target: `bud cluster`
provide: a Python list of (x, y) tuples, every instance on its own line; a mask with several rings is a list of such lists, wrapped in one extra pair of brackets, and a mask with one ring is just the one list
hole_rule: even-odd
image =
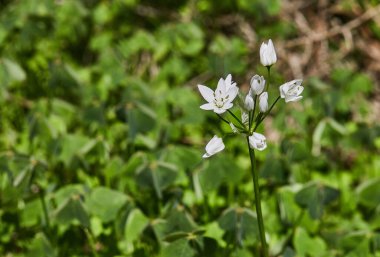
[[(220, 78), (215, 91), (204, 85), (197, 85), (202, 97), (208, 102), (199, 107), (204, 110), (211, 110), (216, 113), (221, 120), (229, 124), (234, 134), (245, 134), (248, 138), (250, 148), (262, 151), (267, 147), (265, 135), (255, 132), (257, 128), (267, 116), (280, 98), (284, 98), (286, 103), (302, 99), (301, 93), (303, 92), (302, 80), (298, 79), (287, 82), (279, 86), (279, 95), (275, 101), (269, 107), (268, 98), (268, 91), (270, 79), (270, 69), (277, 61), (277, 57), (272, 40), (269, 40), (268, 43), (262, 43), (260, 50), (260, 60), (262, 65), (268, 68), (268, 84), (264, 77), (259, 75), (254, 75), (250, 81), (250, 88), (243, 101), (245, 103), (241, 106), (241, 120), (230, 110), (234, 105), (234, 101), (239, 93), (239, 89), (236, 83), (232, 81), (232, 76), (230, 73), (225, 79)], [(205, 147), (206, 152), (202, 158), (207, 158), (221, 151), (225, 148), (222, 138), (214, 136)], [(230, 119), (221, 115), (227, 112), (231, 115)]]

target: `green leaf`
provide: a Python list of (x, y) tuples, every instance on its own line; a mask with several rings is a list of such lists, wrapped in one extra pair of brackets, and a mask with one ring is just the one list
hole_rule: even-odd
[(303, 228), (297, 228), (293, 239), (293, 243), (295, 247), (296, 253), (297, 251), (297, 256), (302, 257), (308, 256), (315, 257), (323, 256), (325, 252), (327, 247), (326, 244), (321, 238), (317, 237), (312, 238), (308, 234)]
[(93, 141), (93, 140), (85, 136), (78, 134), (71, 134), (69, 135), (65, 135), (60, 142), (61, 148), (60, 155), (59, 153), (58, 159), (62, 161), (68, 166), (75, 156), (81, 155), (80, 154), (80, 150)]
[(342, 250), (343, 248), (346, 252), (345, 256), (361, 256), (359, 257), (371, 256), (370, 253), (370, 241), (372, 234), (372, 233), (365, 231), (355, 231), (357, 232), (353, 232), (349, 233), (342, 238), (339, 245)]
[(21, 222), (22, 226), (26, 227), (30, 227), (38, 224), (39, 221), (43, 213), (43, 212), (40, 199), (36, 199), (27, 203), (26, 204), (21, 213)]
[(180, 205), (176, 205), (176, 206), (171, 208), (166, 216), (166, 220), (165, 229), (166, 233), (171, 233), (180, 231), (183, 232), (191, 232), (195, 230), (197, 226), (190, 215), (186, 211), (184, 206)]
[(223, 155), (225, 156), (216, 156), (206, 161), (207, 162), (204, 169), (199, 172), (199, 177), (200, 183), (202, 187), (203, 193), (207, 194), (208, 193), (219, 188), (222, 183), (237, 183), (241, 180), (243, 175), (244, 175), (244, 171), (236, 164), (230, 156)]
[(0, 60), (2, 62), (8, 73), (11, 78), (12, 79), (16, 81), (24, 81), (26, 78), (26, 74), (25, 72), (20, 65), (13, 61), (9, 59), (4, 58)]
[(125, 230), (125, 235), (127, 244), (131, 244), (138, 238), (149, 223), (149, 219), (138, 209), (133, 209), (130, 213), (127, 220)]
[(278, 205), (281, 219), (284, 224), (288, 224), (291, 225), (295, 224), (298, 220), (301, 211), (299, 206), (296, 204), (295, 199), (295, 192), (289, 187), (283, 187), (278, 190), (277, 197)]
[(154, 189), (156, 193), (158, 198), (162, 198), (162, 190), (171, 185), (175, 181), (178, 174), (178, 170), (176, 166), (172, 164), (164, 162), (152, 161), (149, 166), (143, 167), (137, 171), (137, 181), (141, 186)]
[(226, 242), (223, 240), (223, 236), (224, 232), (220, 227), (216, 221), (209, 223), (206, 226), (206, 230), (204, 236), (212, 238), (217, 241), (220, 246), (224, 247), (226, 246)]
[(39, 232), (35, 236), (28, 248), (28, 252), (27, 257), (52, 257), (57, 256), (57, 252), (53, 247), (48, 239), (43, 233)]
[(194, 249), (190, 246), (188, 241), (185, 237), (181, 239), (177, 240), (172, 243), (168, 246), (164, 248), (160, 256), (163, 257), (195, 257), (196, 253)]
[(313, 155), (320, 155), (321, 145), (322, 136), (324, 131), (326, 127), (326, 120), (324, 119), (322, 119), (318, 124), (313, 133), (313, 138), (312, 136), (313, 141), (313, 145), (312, 150)]
[(321, 217), (323, 213), (324, 207), (326, 205), (338, 198), (340, 194), (339, 190), (316, 182), (312, 182), (307, 184), (296, 194), (295, 199), (300, 206), (308, 209), (310, 215), (313, 219), (317, 219)]
[(286, 178), (286, 174), (285, 163), (279, 158), (274, 157), (276, 156), (268, 156), (265, 161), (263, 166), (261, 166), (259, 173), (261, 178), (265, 178), (268, 182), (269, 183), (284, 183)]
[(145, 133), (151, 130), (155, 126), (157, 117), (156, 116), (155, 112), (149, 107), (141, 103), (136, 103), (133, 107), (127, 110), (127, 116), (129, 128), (129, 138), (131, 139), (135, 139), (136, 135), (139, 133)]
[(178, 231), (180, 232), (175, 232), (168, 235), (163, 238), (163, 240), (170, 243), (171, 242), (173, 242), (179, 239), (188, 237), (190, 233), (184, 232)]
[(237, 207), (235, 208), (230, 208), (224, 211), (221, 216), (218, 220), (219, 225), (225, 232), (225, 239), (231, 243), (237, 243), (238, 245), (242, 245), (245, 243), (250, 243), (255, 242), (258, 238), (258, 225), (256, 215), (250, 210), (246, 208)]
[(85, 227), (89, 227), (89, 217), (87, 212), (81, 200), (79, 195), (73, 195), (73, 196), (67, 199), (54, 211), (53, 216), (55, 220), (58, 224), (66, 225), (75, 224), (79, 224)]
[(380, 179), (373, 179), (365, 182), (360, 185), (357, 189), (357, 193), (359, 200), (360, 203), (368, 207), (375, 208), (380, 205)]
[(104, 222), (113, 221), (116, 217), (120, 209), (127, 203), (128, 197), (124, 194), (120, 192), (104, 187), (96, 187), (91, 193), (87, 204), (89, 212), (97, 216)]

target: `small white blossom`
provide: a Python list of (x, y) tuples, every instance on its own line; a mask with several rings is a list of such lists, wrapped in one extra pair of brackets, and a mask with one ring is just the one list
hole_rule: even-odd
[(299, 80), (293, 80), (284, 84), (279, 87), (281, 98), (285, 98), (285, 102), (299, 101), (303, 97), (300, 95), (305, 87), (301, 86), (302, 80), (298, 79)]
[(225, 111), (229, 109), (233, 106), (232, 102), (238, 94), (238, 88), (234, 82), (232, 82), (232, 76), (229, 74), (224, 81), (223, 77), (219, 81), (215, 92), (211, 89), (207, 87), (202, 85), (198, 85), (198, 89), (203, 97), (208, 103), (201, 105), (200, 108), (206, 110), (213, 110), (215, 113), (220, 114), (224, 113)]
[(264, 113), (268, 110), (268, 94), (267, 92), (263, 92), (259, 97), (259, 107), (261, 112)]
[(239, 131), (238, 130), (232, 122), (229, 123), (229, 124), (231, 128), (234, 133), (238, 133)]
[(250, 94), (251, 93), (248, 93), (245, 99), (245, 107), (248, 111), (252, 111), (254, 108), (254, 100)]
[(252, 148), (256, 149), (260, 151), (264, 150), (267, 147), (266, 140), (265, 136), (259, 133), (253, 132), (252, 136), (249, 136), (249, 143), (251, 147)]
[(250, 93), (251, 91), (252, 95), (258, 95), (262, 93), (264, 89), (265, 85), (265, 80), (263, 76), (255, 75), (251, 78), (250, 84), (251, 88)]
[(276, 63), (277, 59), (277, 58), (273, 43), (271, 39), (269, 39), (268, 44), (267, 44), (263, 42), (260, 48), (260, 60), (263, 66), (270, 66)]
[(205, 147), (206, 153), (201, 157), (206, 158), (207, 158), (221, 151), (225, 148), (225, 146), (221, 138), (214, 136)]

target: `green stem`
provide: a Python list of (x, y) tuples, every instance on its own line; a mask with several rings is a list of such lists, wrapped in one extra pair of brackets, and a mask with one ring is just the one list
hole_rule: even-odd
[(235, 119), (236, 120), (244, 127), (246, 126), (242, 123), (242, 122), (234, 113), (229, 110), (228, 111)]
[(92, 234), (89, 230), (88, 228), (84, 228), (84, 231), (86, 235), (88, 242), (94, 257), (98, 257), (98, 252), (97, 254), (96, 246), (94, 238)]
[(216, 115), (223, 121), (229, 125), (231, 124), (229, 123), (231, 123), (237, 128), (241, 130), (243, 130), (245, 129), (233, 123), (228, 121), (228, 120), (225, 119), (219, 114)]
[(257, 215), (259, 230), (260, 237), (262, 250), (263, 254), (264, 257), (268, 257), (268, 248), (266, 243), (265, 234), (264, 222), (263, 219), (261, 207), (261, 200), (259, 186), (258, 178), (258, 174), (256, 170), (255, 161), (255, 154), (253, 149), (251, 149), (249, 142), (249, 137), (246, 137), (248, 146), (251, 164), (251, 172), (253, 181), (255, 198), (256, 213)]
[(251, 131), (251, 129), (253, 122), (252, 122), (255, 116), (256, 107), (257, 99), (257, 95), (255, 95), (254, 102), (254, 108), (252, 112), (252, 116), (250, 116), (251, 119), (249, 121), (249, 131)]
[(266, 117), (268, 114), (269, 116), (269, 114), (275, 105), (281, 97), (279, 95), (277, 98), (266, 113), (264, 115), (256, 124), (254, 128), (254, 130), (255, 132), (257, 128)]
[(229, 124), (231, 123), (225, 119), (219, 114), (216, 113), (217, 116), (226, 123)]
[(268, 90), (270, 83), (270, 70), (271, 66), (267, 66), (268, 76), (268, 83), (266, 85), (266, 90), (264, 91), (268, 91)]

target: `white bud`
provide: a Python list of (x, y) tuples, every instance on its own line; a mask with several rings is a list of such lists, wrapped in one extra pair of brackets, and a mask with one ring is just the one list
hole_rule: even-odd
[(261, 112), (264, 113), (268, 110), (268, 94), (267, 92), (263, 92), (259, 97), (259, 107)]
[(250, 147), (258, 150), (261, 151), (265, 149), (267, 147), (266, 140), (265, 136), (259, 133), (253, 132), (252, 136), (249, 136), (249, 141)]
[(251, 91), (253, 95), (257, 95), (261, 94), (264, 89), (265, 85), (265, 80), (263, 76), (255, 75), (251, 78), (250, 84), (251, 88)]
[(245, 107), (248, 111), (252, 111), (254, 108), (254, 100), (250, 94), (247, 94), (246, 98), (245, 99)]
[(221, 151), (225, 148), (225, 146), (221, 138), (214, 136), (209, 142), (206, 146), (205, 148), (206, 152), (203, 156), (203, 158), (207, 158)]
[(285, 102), (299, 101), (303, 97), (300, 95), (305, 87), (301, 86), (302, 82), (303, 81), (299, 79), (297, 80), (293, 80), (284, 84), (279, 87), (281, 98), (285, 98)]
[(272, 65), (277, 62), (277, 58), (273, 43), (271, 39), (270, 39), (267, 44), (263, 42), (260, 48), (260, 60), (262, 64), (262, 65), (267, 67)]

